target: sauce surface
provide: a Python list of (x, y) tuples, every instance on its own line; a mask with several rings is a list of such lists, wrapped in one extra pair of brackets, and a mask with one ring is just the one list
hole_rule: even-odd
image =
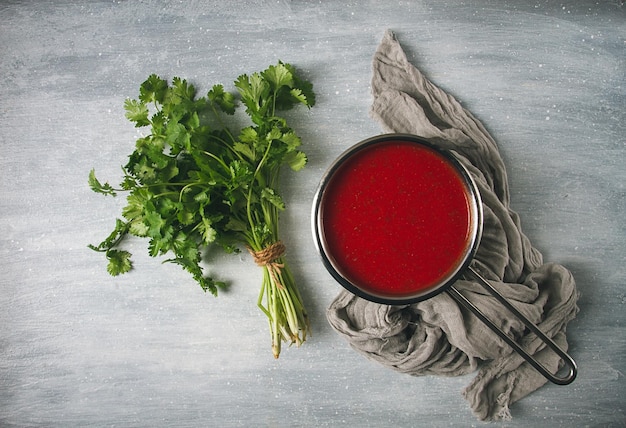
[(388, 141), (367, 146), (354, 153), (342, 163), (329, 180), (321, 200), (321, 233), (325, 241), (324, 248), (336, 270), (354, 285), (368, 293), (391, 298), (400, 298), (424, 292), (438, 285), (462, 264), (472, 240), (472, 197), (463, 178), (453, 165), (443, 155), (427, 146), (408, 141)]

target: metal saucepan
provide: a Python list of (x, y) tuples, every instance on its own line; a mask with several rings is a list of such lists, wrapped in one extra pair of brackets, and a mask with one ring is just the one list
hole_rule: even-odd
[[(322, 179), (314, 199), (312, 214), (312, 225), (315, 244), (328, 271), (344, 288), (365, 299), (383, 304), (400, 305), (416, 303), (445, 292), (474, 314), (552, 383), (563, 385), (573, 382), (577, 373), (577, 366), (573, 359), (503, 297), (486, 279), (470, 266), (480, 243), (483, 224), (482, 202), (477, 186), (468, 171), (453, 154), (413, 135), (401, 134), (385, 134), (359, 142), (342, 154), (330, 167)], [(456, 280), (469, 274), (559, 356), (568, 368), (567, 374), (560, 376), (548, 370), (487, 317), (453, 285)]]

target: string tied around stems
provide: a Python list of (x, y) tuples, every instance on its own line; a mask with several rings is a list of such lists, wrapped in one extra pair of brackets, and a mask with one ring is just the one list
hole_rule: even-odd
[(281, 269), (284, 268), (284, 264), (276, 261), (284, 255), (286, 248), (282, 241), (278, 241), (258, 251), (254, 251), (250, 246), (246, 247), (252, 256), (256, 264), (261, 267), (266, 267), (273, 281), (280, 287), (283, 287), (277, 277), (281, 273)]

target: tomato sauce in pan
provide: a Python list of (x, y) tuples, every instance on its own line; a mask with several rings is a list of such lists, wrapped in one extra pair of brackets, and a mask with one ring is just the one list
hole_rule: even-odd
[(464, 260), (472, 241), (472, 195), (462, 175), (451, 162), (439, 152), (425, 145), (400, 140), (375, 143), (359, 149), (345, 159), (328, 180), (320, 203), (321, 229), (326, 254), (337, 271), (352, 284), (369, 294), (400, 298), (435, 288), (455, 271)]

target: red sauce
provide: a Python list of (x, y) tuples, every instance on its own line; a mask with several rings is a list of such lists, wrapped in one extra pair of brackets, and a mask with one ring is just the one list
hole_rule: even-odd
[(335, 172), (327, 184), (321, 204), (321, 232), (325, 242), (325, 250), (338, 272), (356, 286), (368, 293), (393, 298), (415, 295), (437, 286), (462, 265), (472, 239), (472, 197), (463, 178), (451, 162), (438, 152), (424, 145), (405, 141), (390, 141), (367, 146), (351, 155)]

